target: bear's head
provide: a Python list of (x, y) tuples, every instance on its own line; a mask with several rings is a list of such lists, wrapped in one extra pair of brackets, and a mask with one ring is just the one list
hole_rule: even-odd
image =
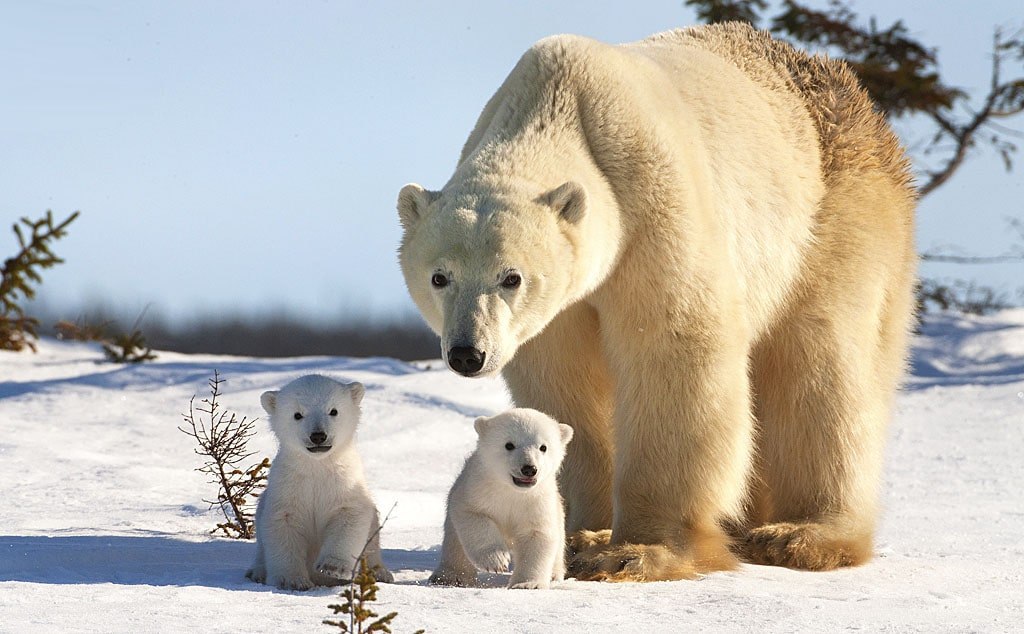
[(404, 231), (400, 252), (400, 262), (410, 294), (433, 330), (441, 337), (442, 355), (452, 370), (465, 376), (488, 376), (497, 373), (514, 355), (520, 345), (537, 335), (567, 304), (579, 298), (582, 276), (576, 261), (581, 249), (580, 228), (587, 209), (585, 189), (573, 181), (547, 191), (527, 185), (496, 187), (463, 182), (434, 193), (412, 183), (402, 188), (397, 208)]
[(261, 404), (270, 417), (270, 425), (283, 449), (315, 456), (327, 456), (352, 443), (360, 416), (360, 404), (365, 392), (364, 386), (357, 382), (345, 384), (322, 375), (306, 375), (294, 380), (278, 391), (269, 391), (261, 394)]
[(474, 425), (478, 435), (476, 454), (488, 477), (521, 489), (529, 489), (556, 476), (565, 454), (566, 445), (572, 440), (573, 429), (536, 410), (525, 408), (515, 408), (492, 417), (479, 417)]

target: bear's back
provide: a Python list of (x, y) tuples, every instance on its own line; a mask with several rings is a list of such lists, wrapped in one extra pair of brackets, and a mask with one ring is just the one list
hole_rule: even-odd
[(741, 22), (692, 27), (663, 32), (637, 42), (635, 46), (676, 46), (701, 48), (731, 62), (749, 77), (769, 91), (794, 91), (812, 120), (817, 133), (825, 179), (841, 170), (860, 169), (882, 169), (899, 185), (910, 189), (911, 178), (910, 166), (899, 141), (875, 107), (855, 74), (845, 62), (819, 55), (811, 55)]

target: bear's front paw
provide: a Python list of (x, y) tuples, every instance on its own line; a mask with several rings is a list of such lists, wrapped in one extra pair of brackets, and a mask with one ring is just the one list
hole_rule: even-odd
[(266, 581), (266, 572), (265, 568), (259, 567), (253, 567), (246, 571), (245, 576), (251, 580), (258, 583), (264, 584)]
[(635, 581), (660, 581), (686, 579), (694, 579), (707, 572), (734, 568), (736, 564), (735, 558), (723, 542), (720, 547), (708, 548), (704, 543), (697, 547), (678, 548), (663, 544), (621, 544), (598, 546), (572, 556), (568, 566), (568, 576), (587, 581), (612, 581), (616, 582)]
[(329, 577), (340, 580), (351, 580), (354, 576), (354, 568), (355, 558), (348, 558), (330, 555), (323, 556), (316, 562), (315, 567), (321, 573)]
[(596, 548), (605, 546), (610, 543), (612, 531), (608, 529), (598, 531), (580, 530), (568, 536), (567, 543), (567, 557), (572, 558), (579, 554)]

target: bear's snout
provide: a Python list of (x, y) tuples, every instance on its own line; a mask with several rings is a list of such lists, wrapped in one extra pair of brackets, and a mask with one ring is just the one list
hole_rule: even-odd
[(486, 356), (486, 353), (475, 348), (466, 346), (455, 346), (450, 349), (448, 355), (448, 363), (451, 369), (456, 372), (465, 376), (472, 376), (480, 372), (483, 367)]
[(535, 465), (527, 464), (522, 466), (520, 470), (523, 476), (530, 478), (534, 477), (537, 473), (537, 469)]
[(317, 445), (322, 445), (327, 439), (327, 434), (322, 431), (316, 431), (311, 433), (309, 437), (310, 441)]

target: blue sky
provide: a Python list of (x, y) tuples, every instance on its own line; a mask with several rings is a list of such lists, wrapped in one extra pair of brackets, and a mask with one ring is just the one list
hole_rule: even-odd
[[(45, 273), (41, 295), (48, 306), (69, 317), (97, 301), (129, 316), (149, 309), (177, 320), (226, 312), (250, 316), (283, 310), (297, 316), (336, 321), (354, 315), (385, 316), (413, 312), (395, 258), (400, 232), (394, 208), (398, 189), (411, 180), (436, 189), (444, 184), (480, 109), (525, 49), (546, 34), (573, 32), (611, 42), (628, 41), (696, 21), (681, 0), (618, 2), (301, 2), (87, 2), (27, 0), (0, 2), (0, 257), (13, 254), (17, 243), (8, 228), (18, 217), (83, 212), (56, 250), (67, 263)], [(967, 254), (998, 254), (1015, 243), (1004, 219), (1024, 217), (1024, 152), (1017, 171), (1007, 174), (995, 153), (981, 150), (951, 182), (922, 201), (917, 242), (923, 250), (949, 245)], [(946, 3), (872, 0), (854, 3), (861, 16), (876, 15), (883, 24), (901, 17), (916, 36), (937, 47), (944, 77), (977, 94), (987, 86), (992, 27), (1024, 27), (1019, 0), (958, 1)], [(1024, 286), (1024, 263), (978, 267), (926, 265), (926, 276), (971, 278), (1009, 290)], [(924, 128), (900, 122), (898, 130), (912, 146), (925, 140)], [(1024, 131), (1024, 116), (1010, 125)]]

